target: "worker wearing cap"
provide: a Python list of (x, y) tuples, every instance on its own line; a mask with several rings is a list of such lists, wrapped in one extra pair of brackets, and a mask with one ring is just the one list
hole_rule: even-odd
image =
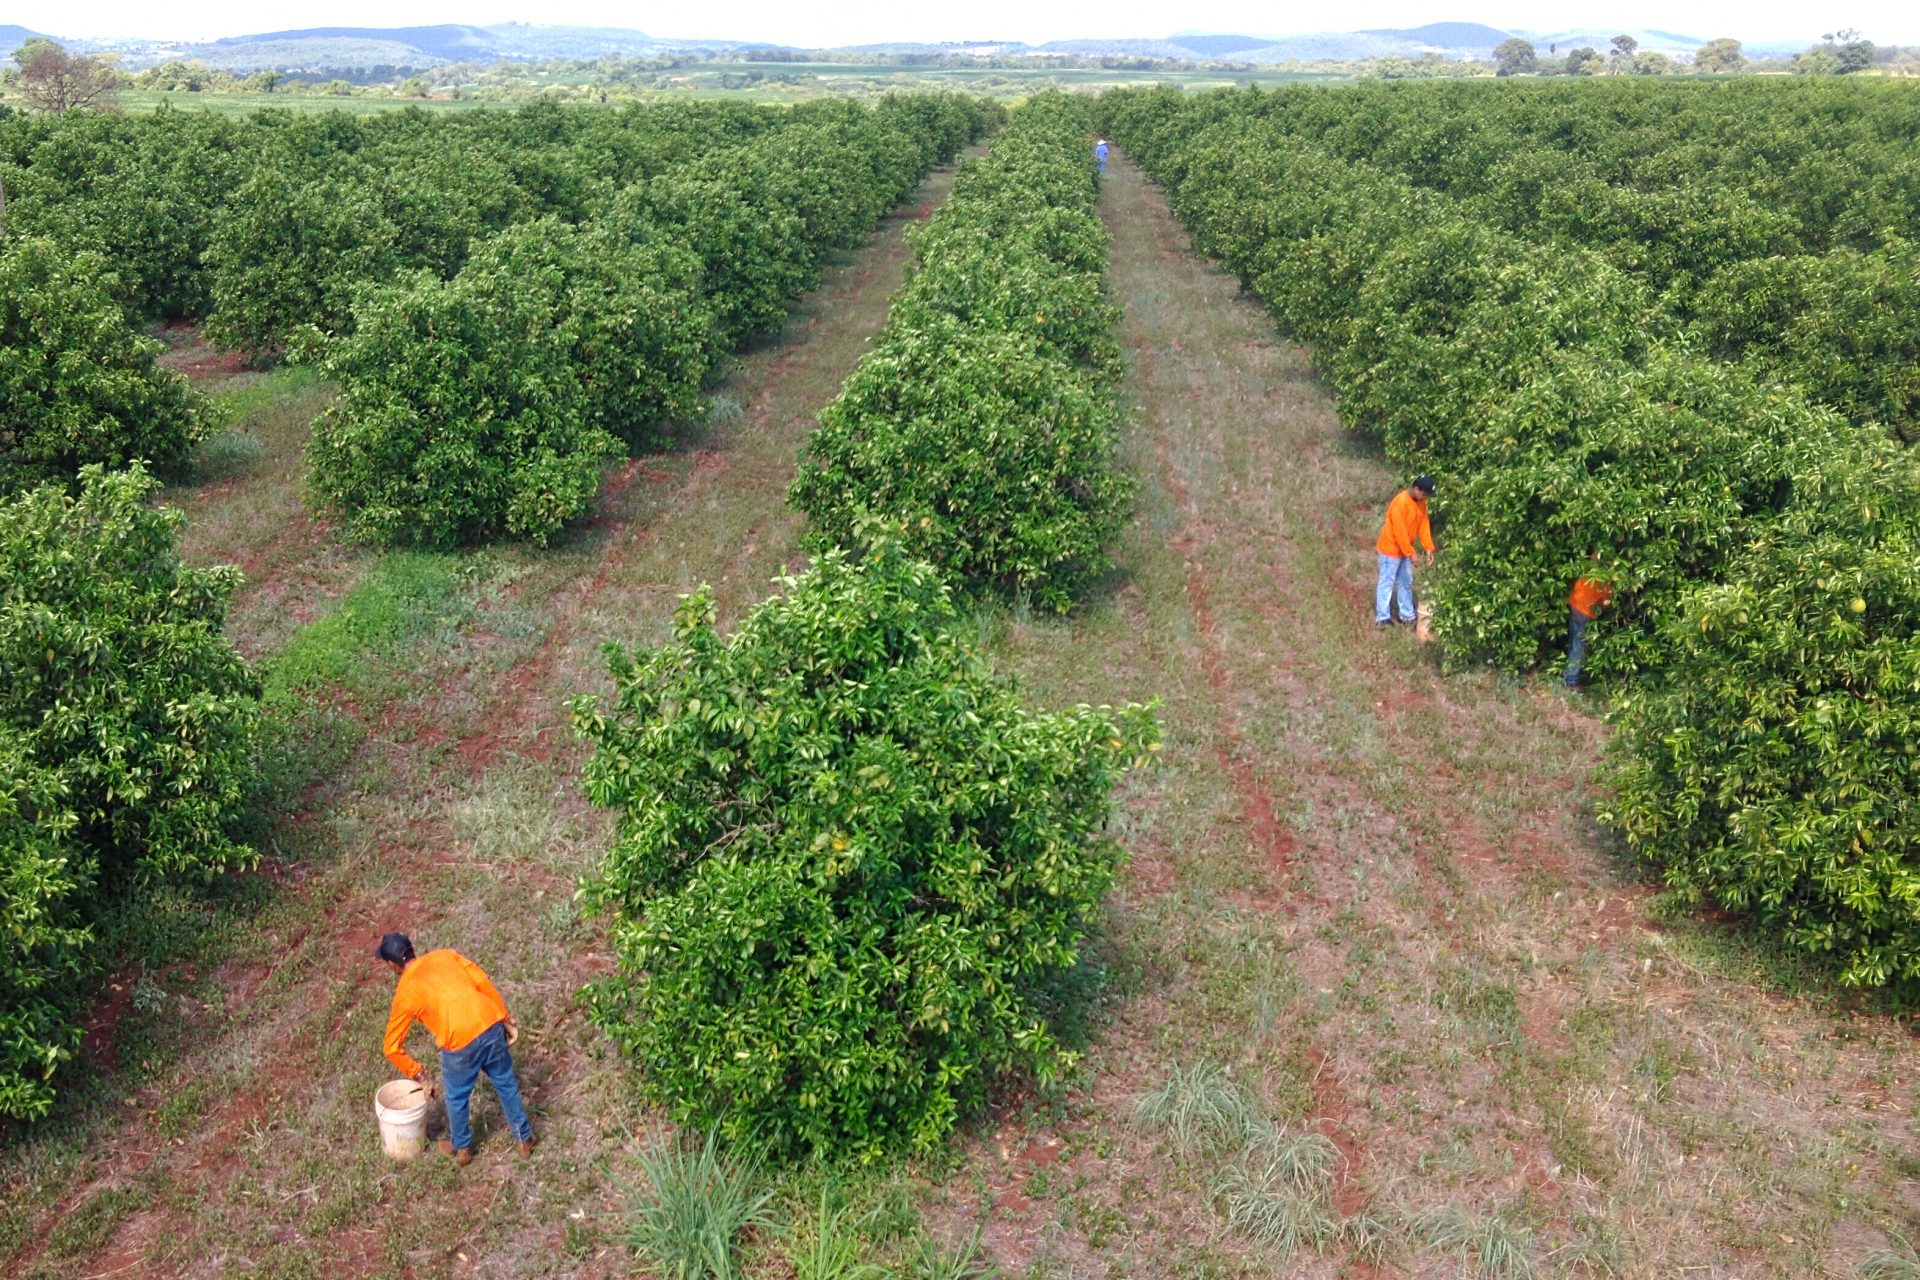
[(439, 1047), (450, 1136), (439, 1145), (461, 1167), (471, 1162), (470, 1096), (481, 1073), (490, 1079), (523, 1156), (531, 1154), (535, 1140), (522, 1098), (509, 1049), (519, 1032), (499, 992), (480, 968), (452, 949), (441, 949), (416, 957), (409, 937), (392, 932), (383, 936), (375, 954), (399, 976), (384, 1039), (384, 1054), (406, 1077), (424, 1083), (426, 1070), (405, 1052), (404, 1042), (413, 1021), (425, 1026)]
[(1430, 564), (1434, 551), (1427, 500), (1436, 487), (1432, 476), (1422, 475), (1392, 499), (1388, 506), (1376, 546), (1379, 557), (1375, 617), (1376, 625), (1391, 625), (1395, 620), (1393, 609), (1396, 604), (1400, 622), (1411, 623), (1416, 618), (1413, 590), (1413, 561), (1418, 549), (1423, 546)]
[(1586, 634), (1588, 625), (1611, 597), (1612, 586), (1588, 577), (1580, 577), (1575, 580), (1569, 598), (1569, 647), (1564, 682), (1567, 688), (1576, 688), (1580, 683), (1581, 670), (1586, 650)]

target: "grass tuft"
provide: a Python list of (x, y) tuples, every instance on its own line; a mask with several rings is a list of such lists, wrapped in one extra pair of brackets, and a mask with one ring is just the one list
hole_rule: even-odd
[(1331, 1141), (1319, 1133), (1291, 1135), (1270, 1132), (1250, 1143), (1238, 1161), (1227, 1167), (1218, 1183), (1229, 1227), (1273, 1251), (1283, 1263), (1301, 1248), (1319, 1249), (1339, 1238), (1343, 1224), (1329, 1203), (1338, 1151)]
[(1497, 1213), (1480, 1219), (1453, 1205), (1441, 1205), (1427, 1211), (1418, 1220), (1418, 1230), (1430, 1247), (1456, 1254), (1463, 1263), (1471, 1259), (1477, 1264), (1474, 1274), (1484, 1280), (1535, 1280), (1539, 1273), (1533, 1258), (1533, 1231), (1527, 1227), (1509, 1223)]
[(698, 1150), (681, 1143), (661, 1143), (648, 1148), (638, 1158), (652, 1186), (652, 1196), (639, 1202), (630, 1216), (628, 1244), (649, 1261), (660, 1280), (733, 1280), (743, 1274), (736, 1254), (742, 1234), (751, 1228), (771, 1226), (771, 1191), (755, 1187), (760, 1172), (757, 1162), (726, 1157), (718, 1148), (715, 1135), (709, 1133)]
[(997, 1274), (996, 1268), (981, 1255), (978, 1233), (962, 1245), (950, 1248), (940, 1245), (930, 1236), (920, 1235), (915, 1249), (908, 1255), (900, 1271), (901, 1280), (985, 1280)]
[(1862, 1259), (1856, 1271), (1858, 1280), (1920, 1280), (1920, 1255), (1905, 1239), (1899, 1239), (1894, 1247), (1872, 1251)]
[(789, 1230), (787, 1256), (796, 1280), (881, 1280), (888, 1275), (884, 1268), (863, 1259), (861, 1225), (844, 1205), (835, 1205), (830, 1187), (822, 1187), (817, 1215), (811, 1223)]
[(1202, 1060), (1185, 1069), (1173, 1065), (1165, 1084), (1137, 1099), (1135, 1117), (1145, 1127), (1167, 1133), (1183, 1155), (1247, 1144), (1271, 1130), (1247, 1089), (1220, 1068)]
[(1291, 1136), (1269, 1131), (1250, 1144), (1240, 1163), (1257, 1171), (1263, 1183), (1286, 1188), (1301, 1196), (1323, 1196), (1331, 1191), (1335, 1167), (1340, 1158), (1337, 1146), (1324, 1135), (1313, 1131)]

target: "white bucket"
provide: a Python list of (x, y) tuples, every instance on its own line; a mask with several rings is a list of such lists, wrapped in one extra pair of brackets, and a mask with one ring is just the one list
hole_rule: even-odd
[(374, 1111), (379, 1127), (383, 1148), (388, 1156), (397, 1160), (410, 1160), (423, 1153), (426, 1142), (425, 1126), (429, 1100), (427, 1087), (411, 1080), (401, 1079), (388, 1082), (375, 1093)]

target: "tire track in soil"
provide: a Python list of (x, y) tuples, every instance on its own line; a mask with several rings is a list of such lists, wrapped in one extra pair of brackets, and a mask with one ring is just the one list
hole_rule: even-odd
[[(1168, 545), (1183, 567), (1186, 600), (1214, 713), (1214, 753), (1230, 778), (1254, 844), (1264, 852), (1264, 869), (1283, 893), (1280, 904), (1258, 904), (1297, 918), (1305, 901), (1326, 902), (1323, 896), (1284, 892), (1294, 869), (1297, 841), (1278, 821), (1273, 795), (1259, 777), (1256, 754), (1248, 747), (1235, 706), (1236, 675), (1219, 633), (1199, 552), (1222, 544), (1216, 523), (1204, 518), (1174, 459), (1167, 423), (1154, 412), (1155, 387), (1164, 378), (1160, 349), (1184, 354), (1187, 346), (1177, 333), (1150, 330), (1136, 308), (1126, 309), (1121, 327), (1134, 364), (1128, 382), (1147, 426), (1159, 483), (1179, 515), (1181, 528)], [(1327, 1046), (1313, 1038), (1309, 1051), (1314, 1060), (1312, 1127), (1332, 1141), (1340, 1155), (1334, 1169), (1333, 1202), (1343, 1216), (1358, 1212), (1371, 1198), (1365, 1179), (1370, 1162), (1351, 1118), (1356, 1106), (1340, 1077)], [(1158, 192), (1125, 160), (1119, 162), (1136, 175), (1132, 183), (1107, 185), (1100, 213), (1117, 245), (1123, 236), (1144, 235), (1162, 263), (1184, 272), (1198, 266)], [(1109, 277), (1116, 295), (1124, 298), (1153, 289), (1152, 279), (1127, 281), (1122, 256), (1116, 252)], [(1357, 1254), (1345, 1260), (1343, 1275), (1377, 1277), (1381, 1269)], [(1202, 394), (1189, 364), (1187, 395)]]
[[(1465, 962), (1475, 954), (1458, 918), (1461, 894), (1494, 902), (1520, 888), (1519, 868), (1538, 868), (1566, 886), (1569, 899), (1584, 915), (1589, 894), (1596, 905), (1580, 932), (1592, 929), (1599, 945), (1617, 951), (1645, 928), (1642, 887), (1621, 884), (1586, 844), (1548, 831), (1527, 831), (1508, 841), (1509, 862), (1503, 864), (1493, 852), (1498, 846), (1473, 808), (1469, 784), (1448, 767), (1434, 771), (1437, 790), (1430, 807), (1447, 815), (1448, 833), (1440, 842), (1417, 830), (1406, 830), (1401, 844), (1420, 885), (1426, 931), (1449, 953)], [(1204, 642), (1201, 664), (1217, 702), (1230, 705), (1238, 678), (1218, 641), (1204, 574), (1196, 568), (1196, 552), (1211, 543), (1209, 522), (1197, 518), (1196, 504), (1175, 472), (1169, 442), (1162, 430), (1151, 439), (1162, 484), (1182, 515), (1183, 530), (1172, 545), (1187, 570), (1189, 611)], [(1425, 664), (1395, 660), (1403, 655), (1372, 647), (1362, 649), (1361, 669), (1376, 697), (1370, 710), (1389, 740), (1415, 741), (1418, 714), (1436, 710), (1443, 724), (1454, 727), (1477, 711), (1442, 690), (1436, 695)], [(1338, 1055), (1324, 1043), (1313, 1043), (1315, 1124), (1333, 1140), (1344, 1158), (1335, 1196), (1345, 1213), (1362, 1202), (1366, 1155), (1357, 1140), (1352, 1093), (1336, 1078)], [(1182, 271), (1211, 270), (1186, 248), (1185, 234), (1159, 192), (1141, 179), (1140, 217), (1148, 227), (1159, 260)], [(1544, 1134), (1535, 1134), (1519, 1151), (1532, 1195), (1557, 1211), (1567, 1212)], [(1557, 1029), (1550, 1014), (1558, 996), (1550, 991), (1521, 993), (1523, 1040), (1550, 1048)], [(1151, 385), (1160, 349), (1181, 354), (1185, 344), (1176, 336), (1140, 333), (1128, 343), (1147, 371), (1140, 380)], [(1341, 774), (1330, 761), (1314, 784), (1345, 799), (1352, 811), (1363, 812), (1371, 805), (1358, 778)], [(1360, 618), (1370, 601), (1357, 581), (1336, 574), (1330, 584), (1344, 617)], [(1253, 765), (1243, 759), (1231, 771), (1251, 828), (1259, 829), (1252, 815), (1272, 797), (1252, 793), (1247, 786)], [(1336, 547), (1344, 536), (1333, 512), (1309, 512), (1308, 528), (1321, 544)], [(1553, 717), (1557, 728), (1578, 734), (1590, 749), (1599, 737), (1594, 721), (1564, 708)], [(1343, 906), (1318, 894), (1290, 899), (1287, 914), (1296, 916), (1306, 904), (1329, 916)], [(1223, 717), (1222, 759), (1239, 750), (1238, 725)], [(1351, 622), (1341, 640), (1361, 646), (1369, 639)], [(1377, 1274), (1362, 1259), (1353, 1259), (1353, 1274)], [(1117, 237), (1126, 232), (1124, 219), (1109, 218)]]
[[(884, 321), (887, 303), (906, 275), (905, 225), (928, 216), (947, 193), (952, 167), (931, 174), (909, 204), (889, 215), (870, 242), (801, 305), (808, 315), (799, 332), (742, 362), (764, 361), (764, 376), (740, 422), (700, 444), (671, 495), (650, 494), (651, 519), (628, 514), (622, 501), (636, 483), (667, 481), (660, 455), (633, 459), (610, 472), (587, 523), (605, 547), (591, 573), (567, 579), (540, 608), (555, 620), (537, 649), (502, 676), (486, 727), (455, 742), (450, 757), (470, 781), (512, 754), (551, 758), (566, 740), (564, 716), (552, 723), (552, 681), (567, 667), (561, 658), (582, 646), (582, 617), (595, 607), (616, 606), (660, 584), (620, 585), (619, 578), (650, 546), (678, 530), (676, 520), (696, 521), (700, 496), (733, 487), (730, 500), (764, 502), (747, 538), (721, 561), (715, 584), (737, 573), (760, 550), (764, 531), (788, 518), (784, 498), (798, 448), (824, 400), (794, 410), (781, 403), (797, 373), (822, 374), (817, 347), (852, 349), (844, 368), (829, 369), (834, 393)], [(184, 1145), (168, 1144), (143, 1116), (121, 1130), (146, 1150), (139, 1173), (162, 1149), (206, 1197), (240, 1174), (243, 1158), (236, 1146), (249, 1127), (263, 1121), (276, 1100), (312, 1083), (310, 1065), (292, 1044), (255, 1059), (254, 1085), (206, 1116)], [(347, 983), (366, 1000), (386, 998), (377, 973), (356, 962), (378, 910), (390, 918), (405, 916), (428, 930), (440, 916), (415, 889), (355, 889), (286, 941), (282, 956), (292, 956), (318, 936), (326, 980)], [(83, 1270), (89, 1275), (111, 1262), (110, 1273), (133, 1280), (193, 1274), (194, 1258), (156, 1259), (154, 1244), (183, 1237), (172, 1207), (158, 1207), (129, 1214)], [(382, 864), (399, 884), (426, 881), (477, 864), (433, 853), (453, 842), (443, 809), (380, 842)], [(360, 761), (373, 742), (409, 725), (419, 732), (397, 751), (432, 750), (441, 741), (429, 713), (436, 696), (429, 691), (404, 707), (388, 708), (353, 758)], [(254, 971), (230, 961), (221, 973), (229, 1007), (270, 980), (277, 965)], [(570, 956), (561, 985), (575, 988), (611, 967), (608, 956)], [(131, 1174), (114, 1168), (86, 1180), (44, 1224), (47, 1229), (94, 1191)], [(539, 867), (515, 866), (508, 878), (537, 880), (571, 890), (572, 882)], [(506, 1182), (472, 1177), (461, 1186), (466, 1198), (499, 1195)], [(364, 1276), (373, 1272), (336, 1256), (325, 1267), (329, 1276)], [(557, 1087), (571, 1059), (551, 1063), (539, 1082), (546, 1091)], [(293, 564), (275, 543), (259, 553), (281, 567)], [(750, 454), (765, 464), (749, 477), (737, 474)], [(44, 1237), (16, 1260), (31, 1263), (46, 1247)], [(303, 544), (325, 527), (305, 519)], [(770, 439), (760, 429), (770, 422), (790, 431)], [(344, 1001), (333, 1035), (353, 1005)], [(545, 751), (533, 745), (552, 730)], [(372, 1263), (376, 1249), (356, 1250)]]

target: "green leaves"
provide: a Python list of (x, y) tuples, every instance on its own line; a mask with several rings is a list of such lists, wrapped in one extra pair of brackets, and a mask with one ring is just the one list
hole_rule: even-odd
[(1112, 465), (1120, 414), (1112, 391), (1118, 368), (1114, 310), (1103, 292), (1108, 238), (1092, 207), (1096, 192), (1084, 105), (1058, 95), (1044, 95), (1021, 107), (987, 158), (963, 166), (945, 207), (913, 237), (918, 268), (891, 308), (887, 330), (858, 367), (810, 440), (789, 498), (812, 521), (811, 545), (857, 547), (866, 523), (942, 568), (961, 589), (1023, 596), (1060, 612), (1109, 566), (1103, 548), (1130, 510), (1133, 482)]
[(0, 244), (0, 496), (46, 480), (70, 482), (82, 467), (96, 462), (122, 466), (138, 458), (159, 466), (179, 462), (206, 430), (201, 404), (180, 375), (157, 368), (153, 361), (162, 344), (135, 334), (111, 292), (113, 279), (107, 262), (94, 252), (69, 253), (48, 239), (26, 238)]
[(860, 1156), (937, 1145), (1001, 1072), (1052, 1073), (1066, 1060), (1039, 1012), (1043, 986), (1073, 962), (1120, 854), (1103, 833), (1112, 781), (1153, 747), (1156, 729), (1146, 708), (1086, 708), (1036, 716), (963, 645), (950, 597), (933, 566), (909, 558), (898, 542), (872, 537), (859, 561), (831, 550), (721, 639), (704, 593), (683, 600), (674, 642), (641, 654), (609, 653), (618, 694), (613, 710), (579, 698), (575, 724), (597, 747), (585, 774), (589, 797), (620, 812), (620, 836), (586, 894), (612, 917), (620, 974), (589, 993), (594, 1018), (641, 1062), (647, 1089), (685, 1120), (794, 1152)]
[(72, 1018), (77, 978), (93, 972), (101, 958), (88, 953), (89, 923), (125, 894), (167, 879), (201, 877), (253, 860), (253, 852), (229, 836), (247, 792), (260, 713), (254, 675), (219, 633), (227, 597), (239, 580), (236, 570), (188, 568), (173, 551), (179, 514), (148, 505), (158, 483), (141, 470), (115, 474), (91, 466), (81, 473), (78, 496), (45, 486), (0, 507), (0, 667), (10, 674), (0, 686), (0, 931), (8, 940), (0, 955), (0, 1116), (33, 1117), (52, 1105), (50, 1077), (79, 1040)]

